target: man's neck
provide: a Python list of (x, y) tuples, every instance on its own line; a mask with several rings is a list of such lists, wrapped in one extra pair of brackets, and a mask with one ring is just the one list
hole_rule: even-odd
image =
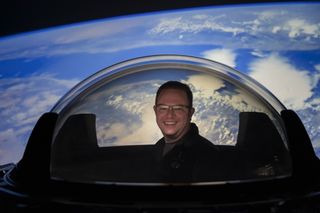
[(172, 139), (168, 137), (164, 137), (165, 143), (170, 144), (177, 143), (180, 139), (181, 138), (176, 139)]

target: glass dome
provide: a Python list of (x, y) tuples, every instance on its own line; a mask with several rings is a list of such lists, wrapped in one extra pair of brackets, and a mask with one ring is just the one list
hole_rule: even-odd
[[(95, 183), (113, 183), (166, 184), (175, 182), (191, 184), (206, 183), (217, 183), (264, 180), (270, 178), (279, 178), (286, 177), (291, 174), (291, 163), (288, 152), (286, 135), (280, 115), (281, 111), (285, 109), (281, 102), (260, 84), (249, 77), (225, 65), (206, 59), (180, 55), (158, 55), (138, 58), (119, 63), (100, 71), (78, 84), (57, 103), (51, 111), (59, 114), (52, 145), (51, 162), (51, 178), (76, 182)], [(156, 123), (156, 117), (153, 107), (155, 103), (155, 95), (159, 86), (171, 80), (183, 82), (190, 86), (193, 93), (193, 103), (195, 111), (191, 121), (198, 126), (200, 135), (206, 138), (220, 150), (219, 158), (212, 160), (218, 162), (220, 175), (209, 176), (194, 178), (192, 171), (189, 178), (163, 180), (152, 172), (157, 166), (153, 158), (155, 143), (163, 137)], [(202, 173), (217, 173), (216, 169), (210, 168)], [(180, 170), (176, 168), (172, 172)]]

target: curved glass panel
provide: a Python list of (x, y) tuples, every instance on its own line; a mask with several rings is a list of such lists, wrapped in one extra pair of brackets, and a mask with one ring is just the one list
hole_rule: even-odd
[[(173, 183), (215, 183), (239, 181), (254, 181), (267, 178), (278, 178), (290, 175), (291, 169), (291, 164), (286, 145), (286, 136), (279, 114), (285, 107), (268, 91), (252, 79), (231, 68), (219, 63), (200, 58), (177, 55), (160, 55), (134, 59), (106, 68), (80, 83), (60, 100), (52, 110), (60, 115), (57, 123), (52, 147), (51, 174), (52, 178), (78, 182), (121, 183), (150, 183), (154, 184)], [(188, 160), (200, 155), (187, 151), (185, 156), (178, 159), (173, 157), (167, 162), (162, 162), (157, 156), (157, 141), (163, 137), (157, 125), (155, 113), (153, 107), (155, 103), (155, 95), (160, 85), (171, 80), (179, 81), (188, 84), (193, 92), (195, 112), (191, 121), (198, 126), (199, 134), (204, 137), (217, 147), (219, 154), (213, 152), (198, 166), (195, 160)], [(166, 178), (158, 174), (167, 173)], [(203, 166), (207, 162), (211, 162), (207, 166)]]

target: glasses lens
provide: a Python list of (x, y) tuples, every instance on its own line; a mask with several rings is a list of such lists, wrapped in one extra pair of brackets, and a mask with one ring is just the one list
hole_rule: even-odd
[(175, 113), (183, 113), (185, 112), (187, 108), (189, 108), (188, 106), (180, 105), (175, 105), (171, 106), (165, 105), (157, 105), (157, 109), (158, 113), (167, 113), (170, 109)]

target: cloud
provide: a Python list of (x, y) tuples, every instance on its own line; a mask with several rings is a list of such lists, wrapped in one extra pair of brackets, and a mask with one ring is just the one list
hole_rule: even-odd
[(16, 132), (14, 129), (10, 128), (0, 132), (0, 165), (2, 165), (8, 163), (13, 163), (17, 162), (21, 158), (23, 151), (24, 146), (21, 146), (21, 144), (17, 143), (18, 138), (16, 136)]
[(0, 143), (1, 151), (7, 153), (15, 153), (14, 157), (7, 158), (7, 155), (1, 155), (0, 160), (0, 164), (8, 163), (8, 160), (16, 162), (22, 154), (31, 131), (41, 114), (48, 112), (59, 99), (63, 95), (73, 86), (79, 81), (74, 79), (70, 80), (64, 80), (58, 79), (51, 75), (43, 74), (42, 75), (23, 78), (5, 78), (0, 80), (0, 114), (2, 121), (0, 124)]
[[(228, 106), (238, 111), (259, 111), (268, 113), (268, 109), (266, 108), (264, 103), (260, 101), (257, 97), (247, 91), (240, 88), (233, 88), (227, 85), (227, 82), (209, 75), (190, 75), (186, 81), (187, 84), (192, 85), (192, 89), (194, 86), (194, 90), (193, 92), (195, 105), (199, 102), (209, 108), (210, 108), (215, 104), (223, 105)], [(228, 95), (224, 95), (220, 90), (228, 90)]]
[(252, 94), (247, 91), (237, 87), (231, 83), (211, 75), (201, 74), (196, 75), (190, 75), (185, 81), (185, 83), (189, 84), (193, 91), (195, 112), (193, 120), (199, 127), (201, 134), (216, 144), (225, 144), (234, 145), (236, 142), (238, 127), (238, 116), (240, 111), (255, 111), (264, 112), (273, 117), (272, 114), (262, 101)]
[(315, 87), (318, 83), (320, 79), (320, 64), (318, 64), (314, 66), (316, 71), (318, 71), (314, 74), (313, 78), (314, 82), (313, 80), (313, 84)]
[(119, 145), (138, 144), (153, 144), (162, 137), (161, 133), (158, 127), (157, 126), (156, 121), (155, 114), (153, 110), (153, 101), (155, 100), (151, 99), (153, 100), (147, 100), (148, 104), (145, 104), (143, 108), (142, 107), (143, 112), (140, 116), (141, 122), (136, 130), (131, 133), (132, 134), (127, 134), (118, 141)]
[[(147, 81), (140, 81), (121, 84), (112, 87), (108, 87), (93, 95), (95, 97), (90, 97), (91, 100), (96, 100), (92, 103), (96, 106), (101, 106), (94, 111), (97, 116), (97, 137), (99, 146), (125, 145), (140, 144), (152, 144), (161, 138), (160, 131), (156, 124), (153, 108), (155, 95), (155, 91), (158, 85), (158, 80), (155, 81), (151, 80)], [(93, 111), (91, 105), (88, 105), (81, 110), (85, 110)]]
[(174, 17), (164, 18), (160, 19), (158, 24), (148, 31), (152, 35), (162, 34), (166, 34), (174, 32), (183, 33), (193, 33), (195, 34), (207, 30), (211, 31), (215, 31), (231, 33), (235, 35), (245, 31), (241, 28), (228, 26), (217, 22), (217, 20), (222, 19), (226, 17), (226, 15), (211, 16), (205, 15), (199, 15), (195, 13), (194, 14), (184, 15)]
[[(135, 18), (120, 18), (108, 19), (91, 22), (74, 24), (56, 28), (51, 28), (24, 34), (7, 37), (0, 39), (0, 61), (20, 58), (31, 59), (42, 57), (46, 57), (82, 53), (98, 53), (113, 52), (121, 49), (130, 49), (131, 47), (140, 46), (145, 44), (144, 40), (141, 36), (142, 29), (146, 28), (146, 18), (142, 16), (138, 16)], [(139, 42), (131, 42), (136, 36), (140, 37)]]
[(202, 53), (203, 57), (208, 59), (222, 63), (234, 68), (236, 67), (236, 61), (235, 63), (236, 57), (236, 53), (229, 49), (212, 49), (214, 50), (209, 50), (205, 51)]
[(15, 126), (19, 124), (23, 124), (26, 118), (31, 117), (29, 116), (39, 115), (38, 113), (49, 109), (68, 89), (75, 85), (79, 81), (74, 79), (68, 80), (61, 80), (57, 79), (50, 75), (44, 74), (37, 76), (33, 76), (25, 78), (12, 78), (2, 79), (0, 82), (0, 90), (3, 92), (0, 94), (0, 98), (5, 101), (0, 104), (0, 113), (5, 113), (9, 116), (9, 120), (15, 123)]
[(166, 45), (202, 44), (221, 45), (232, 49), (239, 48), (246, 48), (266, 50), (279, 49), (312, 49), (319, 48), (320, 30), (320, 24), (314, 11), (320, 7), (317, 3), (313, 5), (293, 5), (256, 7), (252, 6), (200, 9), (151, 14), (140, 16), (134, 16), (101, 20), (93, 22), (72, 25), (4, 38), (0, 40), (0, 60), (23, 58), (31, 60), (35, 58), (82, 53), (108, 53), (149, 46)]
[(306, 20), (302, 19), (291, 19), (293, 20), (288, 20), (282, 27), (283, 30), (288, 32), (288, 36), (291, 38), (294, 38), (302, 36), (306, 36), (306, 37), (310, 36), (316, 38), (320, 38), (320, 23), (315, 24), (309, 23)]
[(277, 54), (271, 54), (270, 56), (256, 60), (249, 65), (250, 74), (249, 75), (255, 79), (263, 85), (268, 89), (288, 108), (296, 110), (300, 110), (305, 108), (307, 99), (313, 95), (312, 89), (313, 90), (318, 79), (316, 79), (309, 72), (305, 70), (301, 70), (293, 66), (286, 58), (282, 57)]
[(268, 56), (267, 54), (260, 50), (256, 49), (254, 49), (251, 53), (253, 56), (260, 57), (260, 58)]
[[(178, 37), (185, 38), (185, 43), (190, 43), (191, 39), (194, 44), (201, 44), (222, 45), (229, 48), (246, 48), (266, 50), (276, 50), (289, 49), (298, 50), (319, 48), (320, 30), (320, 24), (316, 10), (319, 6), (294, 5), (294, 10), (290, 10), (293, 5), (256, 7), (252, 6), (248, 7), (241, 7), (236, 10), (233, 8), (219, 8), (219, 11), (213, 9), (209, 10), (202, 10), (200, 16), (198, 9), (191, 12), (177, 13), (165, 18), (159, 19), (158, 24), (148, 31), (150, 35), (159, 37), (163, 39), (172, 40)], [(299, 6), (299, 12), (296, 11)]]

